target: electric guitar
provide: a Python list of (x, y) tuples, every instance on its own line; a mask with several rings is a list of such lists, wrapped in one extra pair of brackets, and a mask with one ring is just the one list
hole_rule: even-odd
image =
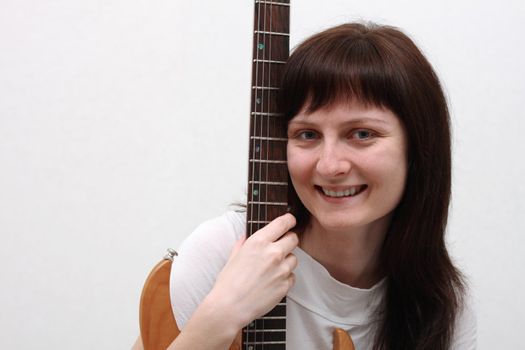
[[(249, 147), (249, 164), (246, 227), (248, 237), (277, 217), (287, 212), (288, 177), (286, 161), (286, 124), (281, 113), (277, 108), (276, 98), (284, 66), (289, 54), (290, 0), (256, 0), (254, 15), (253, 50)], [(169, 290), (169, 280), (171, 265), (175, 252), (171, 250), (167, 257), (154, 268), (147, 280), (141, 296), (140, 313), (140, 325), (142, 342), (145, 350), (155, 350), (166, 349), (179, 333), (172, 311)], [(243, 328), (229, 350), (286, 350), (286, 297), (276, 307), (267, 314), (253, 321)], [(347, 332), (341, 329), (335, 329), (333, 342), (335, 350), (354, 350), (354, 346)]]

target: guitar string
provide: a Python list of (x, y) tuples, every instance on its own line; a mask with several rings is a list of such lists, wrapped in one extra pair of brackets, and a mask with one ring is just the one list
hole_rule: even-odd
[[(270, 35), (268, 39), (268, 53), (267, 57), (270, 62), (272, 59), (272, 36)], [(271, 32), (275, 31), (272, 25), (272, 21), (273, 9), (272, 4), (270, 4), (270, 12), (269, 31)], [(264, 319), (263, 318), (262, 345), (262, 349), (264, 350), (265, 342), (266, 328)], [(268, 86), (272, 86), (271, 77), (271, 63), (268, 63), (268, 71), (267, 75), (268, 81)], [(269, 129), (270, 119), (269, 114), (268, 114), (266, 118), (266, 136), (269, 137), (270, 135)], [(270, 103), (271, 99), (269, 95), (270, 93), (268, 90), (268, 97), (266, 105), (266, 112), (270, 113)], [(270, 141), (266, 141), (266, 148), (265, 157), (267, 161), (269, 158), (269, 147)], [(268, 196), (268, 183), (265, 186), (265, 201), (269, 201)], [(270, 163), (266, 162), (266, 181), (268, 181), (269, 169), (269, 164)], [(268, 221), (268, 207), (266, 207), (264, 221)], [(266, 16), (266, 2), (265, 4), (265, 18)], [(264, 70), (264, 62), (263, 64), (263, 72)], [(266, 24), (266, 17), (265, 19), (265, 26)]]
[[(252, 185), (250, 186), (251, 190), (249, 194), (250, 202), (248, 206), (249, 213), (249, 217), (252, 222), (249, 223), (249, 236), (253, 235), (254, 227), (253, 219), (254, 215), (254, 190), (256, 189), (255, 180), (255, 162), (257, 150), (257, 142), (255, 137), (252, 142), (252, 152), (251, 156), (252, 162), (252, 170), (251, 174)], [(252, 135), (256, 137), (258, 109), (259, 89), (255, 88), (252, 88), (254, 93), (253, 104), (253, 109), (255, 113), (251, 116), (252, 118), (253, 128)], [(256, 58), (257, 60), (259, 57), (259, 53), (258, 44), (260, 40), (260, 3), (256, 3), (257, 17), (257, 33), (255, 42)], [(244, 346), (246, 350), (248, 349), (248, 343), (252, 341), (251, 337), (251, 333), (257, 333), (255, 332), (247, 332), (244, 336), (245, 342)], [(252, 83), (257, 87), (258, 75), (258, 66), (256, 63), (255, 68), (255, 76)], [(256, 325), (253, 321), (246, 328), (250, 330)], [(257, 203), (257, 211), (259, 211), (259, 206)]]
[[(255, 113), (252, 117), (253, 127), (253, 131), (252, 135), (256, 137), (257, 124), (257, 120), (258, 116), (257, 112), (259, 96), (259, 89), (255, 88), (253, 89), (254, 95), (254, 104), (253, 109)], [(250, 206), (251, 208), (251, 213), (250, 217), (252, 221), (250, 224), (250, 237), (254, 232), (254, 227), (253, 219), (255, 215), (254, 210), (255, 203), (253, 205), (254, 197), (254, 191), (256, 188), (255, 182), (252, 182), (250, 197), (252, 202)], [(256, 162), (253, 161), (256, 159), (257, 148), (257, 141), (254, 137), (252, 147), (252, 178), (251, 180), (255, 180), (255, 166)], [(258, 43), (260, 39), (260, 3), (257, 3), (257, 24), (256, 26), (257, 30), (256, 43)], [(258, 74), (258, 66), (256, 63), (255, 69), (254, 86), (257, 86)], [(259, 52), (256, 48), (256, 53), (255, 58), (258, 59)]]
[[(270, 87), (269, 83), (266, 82), (265, 65), (264, 60), (266, 55), (266, 51), (268, 40), (272, 36), (265, 34), (273, 28), (267, 28), (267, 5), (265, 1), (263, 4), (263, 39), (262, 58), (263, 62), (261, 63), (261, 86)], [(260, 135), (263, 136), (269, 136), (264, 134), (264, 111), (265, 102), (267, 96), (269, 101), (270, 90), (268, 88), (266, 92), (262, 92), (263, 97), (260, 104), (261, 110), (260, 127)], [(267, 181), (267, 163), (259, 162), (259, 179), (262, 181)], [(262, 342), (260, 348), (264, 350), (264, 337), (265, 321), (264, 318), (260, 321), (255, 321), (257, 322), (256, 326), (258, 331), (261, 330), (262, 338)], [(263, 185), (259, 185), (259, 196), (261, 202), (267, 202), (269, 198), (262, 198), (262, 194), (260, 190)], [(260, 143), (260, 151), (259, 156), (262, 161), (263, 147), (265, 141), (261, 140)], [(268, 210), (268, 206), (262, 203), (261, 207), (264, 212), (264, 220), (266, 220), (266, 214)], [(263, 169), (266, 168), (266, 178), (263, 178)], [(259, 211), (259, 222), (263, 220)], [(259, 332), (255, 332), (256, 336)], [(256, 65), (259, 66), (259, 61)], [(259, 224), (258, 227), (263, 226)], [(265, 143), (268, 144), (269, 140)]]

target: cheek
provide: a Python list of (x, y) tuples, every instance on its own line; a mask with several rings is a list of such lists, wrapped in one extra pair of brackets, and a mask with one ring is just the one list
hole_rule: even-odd
[(293, 182), (299, 181), (303, 181), (307, 176), (306, 175), (307, 172), (305, 167), (303, 163), (296, 158), (292, 158), (291, 160), (289, 157), (288, 162), (288, 170), (291, 178)]
[(293, 183), (296, 188), (303, 183), (309, 182), (311, 178), (311, 171), (312, 167), (310, 163), (312, 162), (310, 158), (306, 156), (304, 152), (296, 152), (288, 149), (287, 154), (287, 161), (289, 174), (291, 179)]
[(390, 163), (388, 167), (385, 167), (383, 175), (383, 186), (385, 193), (385, 198), (389, 198), (391, 203), (394, 207), (397, 206), (403, 195), (405, 187), (407, 174), (407, 165), (405, 160), (399, 159), (399, 162), (394, 162)]
[(407, 174), (407, 162), (405, 154), (401, 150), (398, 152), (394, 152), (390, 151), (381, 152), (374, 155), (370, 155), (364, 158), (362, 163), (362, 170), (372, 182), (376, 182), (376, 185), (387, 186), (390, 192), (399, 192), (403, 190)]

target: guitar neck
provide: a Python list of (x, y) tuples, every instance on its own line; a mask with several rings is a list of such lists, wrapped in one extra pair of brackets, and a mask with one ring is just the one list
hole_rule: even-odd
[(289, 17), (290, 11), (289, 0), (255, 1), (252, 78), (249, 151), (249, 161), (247, 215), (247, 236), (251, 235), (270, 221), (286, 212), (287, 206), (287, 182), (288, 176), (286, 162), (286, 125), (281, 113), (277, 109), (276, 101), (277, 93), (285, 63), (289, 54)]
[[(252, 75), (249, 150), (249, 166), (247, 200), (246, 233), (250, 236), (275, 218), (287, 212), (288, 175), (286, 161), (286, 123), (276, 104), (276, 99), (285, 63), (289, 54), (289, 38), (290, 0), (259, 1), (255, 1)], [(284, 350), (286, 337), (286, 302), (284, 298), (273, 310), (259, 319), (255, 320), (243, 329), (242, 349), (251, 349)]]

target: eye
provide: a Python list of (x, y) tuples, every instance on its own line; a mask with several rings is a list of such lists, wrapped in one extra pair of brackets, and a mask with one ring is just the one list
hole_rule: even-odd
[(374, 135), (372, 131), (365, 129), (358, 129), (360, 130), (356, 130), (352, 133), (352, 137), (353, 137), (359, 140), (367, 140), (371, 139)]
[(318, 137), (317, 133), (311, 130), (306, 130), (299, 133), (298, 134), (298, 138), (304, 140), (313, 140), (317, 138)]

